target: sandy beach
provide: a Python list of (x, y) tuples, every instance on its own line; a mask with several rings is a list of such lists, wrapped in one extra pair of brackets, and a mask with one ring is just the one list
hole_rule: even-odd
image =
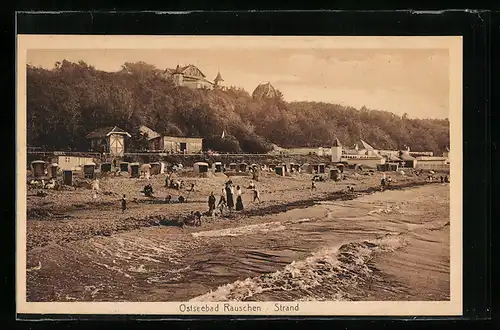
[[(203, 217), (201, 227), (180, 227), (171, 225), (174, 220), (181, 219), (192, 211), (207, 211), (207, 197), (212, 190), (218, 199), (224, 183), (228, 178), (221, 173), (199, 178), (187, 173), (179, 173), (179, 178), (185, 181), (186, 187), (195, 182), (195, 192), (163, 188), (165, 176), (160, 174), (150, 180), (115, 177), (101, 178), (98, 198), (94, 200), (89, 186), (55, 191), (48, 190), (45, 197), (36, 196), (36, 190), (28, 190), (27, 245), (27, 301), (199, 301), (331, 300), (449, 300), (449, 186), (438, 183), (425, 183), (424, 178), (391, 174), (395, 181), (387, 191), (378, 192), (380, 175), (347, 171), (346, 180), (318, 182), (316, 191), (310, 190), (311, 174), (298, 174), (288, 177), (279, 177), (271, 173), (262, 173), (257, 185), (262, 202), (251, 203), (251, 191), (246, 189), (251, 179), (248, 175), (231, 176), (233, 183), (242, 187), (245, 210), (223, 217)], [(188, 202), (180, 204), (164, 204), (165, 195), (186, 196)], [(147, 198), (140, 192), (147, 182), (153, 185), (155, 199)], [(128, 204), (126, 213), (120, 211), (120, 197), (127, 194)], [(348, 185), (356, 189), (352, 194), (345, 191)]]

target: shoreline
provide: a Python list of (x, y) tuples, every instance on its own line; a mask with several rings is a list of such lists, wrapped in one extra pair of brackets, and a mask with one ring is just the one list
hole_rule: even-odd
[[(254, 293), (244, 299), (253, 301), (330, 300), (371, 301), (378, 300), (449, 300), (449, 226), (448, 187), (443, 185), (427, 185), (398, 191), (394, 190), (378, 194), (368, 194), (336, 203), (319, 203), (308, 209), (290, 209), (288, 213), (278, 213), (264, 217), (247, 217), (242, 221), (226, 221), (227, 229), (220, 230), (220, 225), (184, 230), (164, 226), (145, 228), (106, 237), (102, 236), (29, 251), (27, 263), (28, 273), (28, 296), (30, 301), (113, 301), (118, 298), (127, 301), (185, 301), (217, 291), (217, 296), (223, 300), (246, 296), (247, 287)], [(69, 272), (74, 275), (68, 277), (60, 276)], [(64, 278), (59, 282), (54, 282), (53, 278)], [(415, 275), (415, 266), (422, 270)]]
[[(201, 208), (204, 203), (196, 201), (179, 204), (170, 204), (158, 203), (159, 199), (135, 201), (135, 204), (153, 206), (151, 210), (142, 210), (142, 216), (130, 216), (120, 219), (112, 219), (112, 224), (106, 223), (97, 223), (97, 227), (87, 226), (87, 228), (78, 228), (78, 222), (89, 217), (74, 217), (71, 213), (84, 213), (91, 210), (88, 206), (97, 206), (96, 211), (100, 211), (100, 207), (117, 204), (109, 201), (100, 201), (95, 204), (91, 203), (83, 204), (83, 208), (64, 213), (59, 210), (58, 214), (48, 215), (56, 220), (45, 220), (43, 214), (47, 212), (47, 208), (42, 208), (42, 219), (27, 218), (27, 223), (31, 225), (40, 222), (40, 227), (51, 226), (56, 230), (64, 230), (56, 225), (67, 226), (67, 235), (54, 239), (50, 239), (50, 233), (42, 233), (38, 239), (32, 239), (30, 235), (34, 228), (27, 226), (27, 251), (49, 245), (54, 243), (58, 244), (87, 239), (98, 236), (110, 236), (114, 234), (151, 227), (181, 227), (179, 222), (186, 213), (184, 208), (191, 210)], [(318, 202), (342, 200), (351, 200), (380, 191), (380, 186), (371, 185), (363, 189), (359, 189), (352, 192), (341, 191), (325, 192), (318, 192), (317, 196), (292, 200), (281, 203), (268, 203), (254, 208), (228, 214), (214, 218), (210, 217), (202, 217), (202, 226), (198, 227), (185, 226), (181, 229), (189, 233), (220, 228), (230, 228), (238, 226), (245, 219), (274, 215), (296, 209), (303, 209), (314, 206)], [(408, 189), (430, 184), (437, 184), (423, 181), (413, 181), (399, 182), (385, 187), (385, 191)], [(182, 208), (177, 212), (170, 210), (171, 206)], [(170, 214), (164, 215), (166, 207)], [(40, 208), (34, 208), (29, 210), (40, 210)]]

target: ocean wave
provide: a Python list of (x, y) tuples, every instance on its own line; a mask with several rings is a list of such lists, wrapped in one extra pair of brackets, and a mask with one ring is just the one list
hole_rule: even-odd
[(271, 232), (276, 231), (282, 231), (286, 229), (286, 225), (293, 224), (298, 224), (309, 221), (311, 220), (307, 218), (303, 218), (305, 219), (292, 220), (281, 222), (282, 221), (264, 223), (239, 227), (216, 230), (205, 231), (193, 233), (192, 232), (192, 236), (196, 238), (201, 237), (209, 237), (238, 236), (259, 233)]
[(372, 273), (372, 269), (366, 264), (376, 253), (393, 251), (404, 246), (406, 242), (404, 236), (399, 234), (387, 234), (382, 237), (369, 241), (357, 241), (337, 246), (323, 248), (304, 260), (292, 262), (283, 269), (273, 273), (234, 282), (220, 287), (214, 291), (195, 297), (191, 301), (207, 302), (216, 301), (273, 300), (277, 301), (292, 300), (296, 301), (351, 300), (346, 289), (366, 281)]

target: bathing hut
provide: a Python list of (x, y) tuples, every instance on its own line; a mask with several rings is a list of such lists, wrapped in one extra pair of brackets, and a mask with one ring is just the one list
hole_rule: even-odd
[(127, 162), (121, 162), (119, 165), (120, 172), (128, 172), (129, 170), (129, 163)]
[(298, 173), (300, 172), (300, 165), (295, 163), (290, 163), (290, 171), (292, 171)]
[(306, 163), (301, 166), (301, 171), (307, 173), (311, 174), (313, 170), (313, 169), (312, 165), (311, 165), (307, 163)]
[(111, 170), (112, 164), (110, 163), (102, 163), (100, 169), (101, 167), (101, 173), (103, 173), (110, 172)]
[(130, 163), (129, 165), (129, 169), (130, 177), (134, 178), (138, 178), (140, 175), (139, 169), (140, 165), (139, 163)]
[(72, 185), (73, 177), (73, 171), (71, 170), (64, 170), (63, 173), (63, 180), (64, 184), (70, 186)]
[(230, 163), (229, 165), (229, 169), (232, 171), (236, 171), (238, 166), (236, 163)]
[(398, 163), (388, 163), (388, 171), (398, 171), (399, 165)]
[(214, 172), (215, 173), (221, 173), (223, 170), (223, 166), (221, 162), (215, 162), (212, 164), (212, 168)]
[(83, 173), (85, 178), (90, 179), (94, 179), (95, 175), (95, 171), (96, 165), (94, 162), (88, 162), (90, 163), (86, 163), (83, 167)]
[(280, 176), (285, 176), (285, 171), (284, 167), (280, 165), (281, 166), (275, 166), (274, 170), (277, 175)]
[(377, 171), (388, 171), (389, 169), (389, 163), (386, 163), (382, 164), (377, 164)]
[(193, 166), (194, 172), (197, 173), (207, 173), (209, 169), (209, 164), (205, 162), (196, 162)]
[(164, 163), (156, 162), (148, 164), (150, 165), (150, 174), (152, 175), (156, 175), (160, 174), (164, 172)]
[(289, 172), (289, 166), (287, 164), (281, 163), (282, 164), (277, 165), (283, 167), (283, 169), (285, 173)]
[(140, 168), (141, 175), (145, 175), (143, 176), (148, 177), (151, 173), (151, 165), (146, 163), (147, 164), (143, 164)]
[(245, 163), (242, 163), (238, 164), (238, 171), (242, 172), (246, 172), (247, 170), (248, 165)]
[(323, 163), (319, 164), (318, 165), (318, 173), (322, 174), (325, 173), (326, 165)]
[(330, 169), (330, 179), (335, 180), (333, 181), (338, 181), (340, 178), (340, 171), (337, 169)]
[(31, 162), (31, 168), (33, 176), (36, 178), (45, 176), (45, 167), (46, 165), (44, 161), (40, 160), (36, 160)]
[(57, 173), (59, 166), (57, 163), (51, 163), (48, 167), (48, 174), (50, 178), (55, 178), (57, 177)]

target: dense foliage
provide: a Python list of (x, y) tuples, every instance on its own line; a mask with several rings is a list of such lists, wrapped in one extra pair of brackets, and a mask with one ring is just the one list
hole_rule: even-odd
[[(239, 151), (262, 153), (269, 151), (273, 143), (283, 147), (329, 146), (336, 137), (345, 145), (352, 145), (361, 138), (378, 148), (403, 148), (406, 144), (413, 150), (429, 150), (440, 154), (449, 143), (449, 120), (413, 119), (398, 116), (390, 112), (351, 108), (333, 104), (313, 102), (284, 102), (281, 93), (276, 99), (255, 100), (243, 89), (232, 87), (225, 90), (193, 90), (186, 88), (177, 88), (162, 75), (162, 71), (146, 63), (125, 63), (120, 71), (111, 73), (97, 70), (83, 62), (75, 63), (64, 61), (56, 63), (52, 70), (27, 66), (27, 105), (28, 145), (59, 149), (87, 150), (88, 146), (85, 136), (94, 129), (105, 126), (117, 126), (134, 134), (137, 127), (142, 124), (164, 134), (205, 137), (204, 147), (222, 151)], [(224, 131), (226, 135), (223, 140), (220, 134)], [(135, 145), (145, 145), (141, 142)]]

